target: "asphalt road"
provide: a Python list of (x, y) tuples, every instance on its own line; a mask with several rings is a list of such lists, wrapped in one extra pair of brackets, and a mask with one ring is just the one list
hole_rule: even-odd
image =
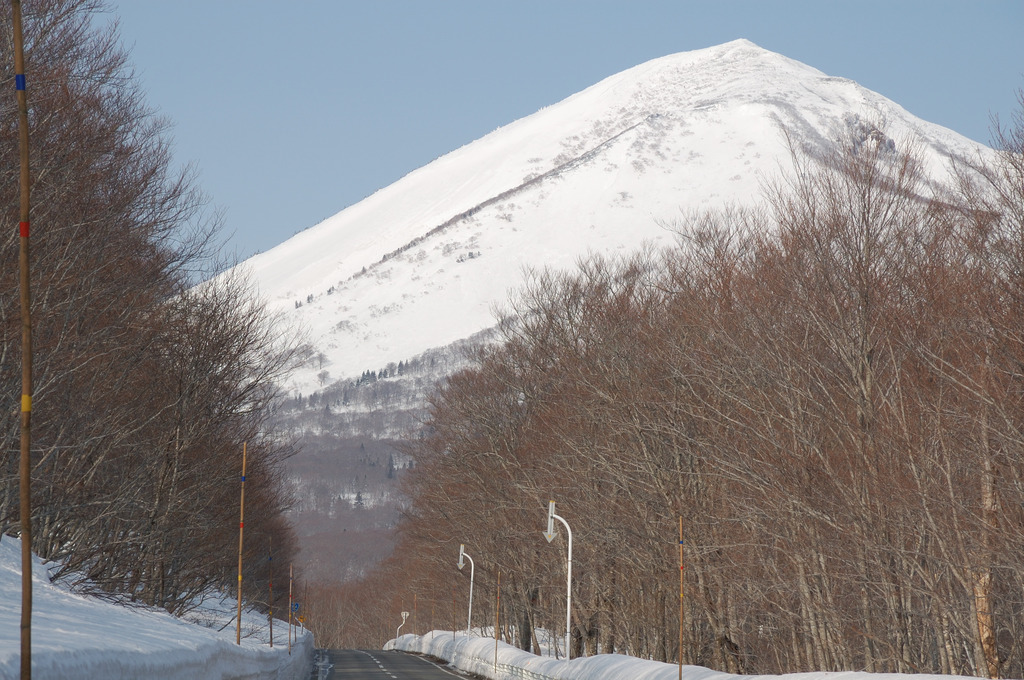
[(465, 677), (418, 656), (392, 651), (362, 650), (346, 650), (318, 650), (318, 664), (314, 666), (312, 680), (448, 680)]

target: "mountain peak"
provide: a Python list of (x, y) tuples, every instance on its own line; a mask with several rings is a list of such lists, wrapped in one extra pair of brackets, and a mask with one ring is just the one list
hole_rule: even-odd
[(326, 359), (298, 374), (294, 388), (307, 393), (332, 380), (353, 377), (469, 336), (495, 324), (493, 310), (522, 279), (523, 268), (568, 268), (588, 252), (627, 252), (647, 243), (669, 245), (674, 237), (665, 227), (685, 212), (756, 200), (763, 180), (784, 170), (791, 161), (782, 130), (803, 145), (822, 146), (837, 138), (851, 120), (884, 121), (891, 137), (917, 140), (934, 167), (940, 167), (952, 153), (972, 153), (978, 146), (950, 131), (919, 120), (885, 98), (846, 79), (832, 77), (741, 38), (718, 46), (658, 58), (611, 76), (582, 91), (457, 149), (280, 245), (245, 262), (271, 307), (309, 329), (314, 346)]
[(592, 91), (606, 92), (613, 88), (633, 89), (635, 97), (642, 100), (651, 108), (667, 108), (673, 112), (722, 104), (775, 100), (783, 101), (796, 99), (802, 91), (820, 89), (822, 82), (855, 84), (845, 79), (831, 78), (818, 70), (774, 52), (765, 49), (746, 39), (738, 39), (724, 44), (693, 51), (678, 53), (654, 59), (612, 76), (582, 92), (577, 97)]

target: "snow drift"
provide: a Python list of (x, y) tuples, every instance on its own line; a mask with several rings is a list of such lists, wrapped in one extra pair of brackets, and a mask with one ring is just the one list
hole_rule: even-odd
[[(235, 627), (229, 614), (213, 629), (178, 619), (164, 611), (126, 607), (75, 594), (58, 583), (50, 583), (48, 566), (35, 558), (33, 570), (32, 673), (35, 680), (111, 680), (150, 677), (165, 680), (235, 680), (295, 680), (308, 678), (313, 658), (313, 635), (303, 630), (288, 655), (286, 623), (280, 622), (275, 647), (270, 648), (265, 637), (266, 618), (253, 615), (243, 618), (243, 637), (241, 647), (235, 644)], [(5, 535), (0, 540), (0, 624), (0, 679), (20, 677), (21, 543)], [(211, 620), (224, 612), (210, 611)]]
[[(387, 642), (385, 648), (429, 655), (447, 661), (457, 669), (495, 680), (678, 680), (680, 666), (615, 654), (605, 654), (568, 660), (537, 656), (491, 638), (467, 636), (462, 631), (454, 638), (451, 631), (435, 631), (423, 636), (408, 634)], [(811, 672), (769, 676), (739, 676), (695, 666), (683, 666), (683, 680), (949, 680), (960, 677), (922, 674), (911, 675), (857, 672)]]

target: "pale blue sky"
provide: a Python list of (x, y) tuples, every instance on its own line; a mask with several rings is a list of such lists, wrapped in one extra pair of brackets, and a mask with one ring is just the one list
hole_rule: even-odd
[(111, 0), (112, 9), (150, 104), (172, 121), (176, 161), (194, 163), (213, 206), (223, 209), (229, 249), (242, 258), (270, 248), (441, 155), (618, 72), (657, 57), (744, 38), (832, 75), (849, 78), (896, 101), (914, 114), (987, 143), (992, 113), (1007, 121), (1017, 107), (1016, 93), (1024, 86), (1024, 2), (1018, 0), (836, 1), (530, 0)]

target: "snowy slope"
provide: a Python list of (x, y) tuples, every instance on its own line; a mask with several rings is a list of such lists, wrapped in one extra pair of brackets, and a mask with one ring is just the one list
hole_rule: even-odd
[[(534, 655), (502, 642), (495, 643), (494, 638), (467, 636), (462, 631), (456, 637), (447, 631), (435, 631), (422, 636), (408, 634), (387, 643), (384, 648), (431, 655), (449, 662), (453, 667), (494, 680), (677, 680), (680, 670), (678, 665), (615, 654), (606, 654), (574, 659), (568, 661)], [(696, 666), (682, 666), (682, 680), (951, 680), (962, 676), (852, 672), (812, 672), (781, 675), (740, 676)]]
[(278, 246), (243, 263), (272, 309), (280, 311), (288, 324), (306, 328), (314, 345), (329, 360), (298, 373), (293, 387), (306, 393), (318, 388), (316, 374), (325, 367), (332, 380), (358, 375), (468, 336), (494, 324), (494, 309), (522, 279), (523, 267), (569, 268), (587, 252), (630, 252), (646, 242), (670, 244), (674, 235), (664, 227), (692, 211), (757, 200), (762, 182), (785, 171), (790, 162), (783, 129), (800, 144), (819, 147), (867, 124), (880, 124), (891, 138), (918, 141), (930, 170), (942, 172), (951, 154), (975, 154), (979, 146), (951, 131), (915, 118), (896, 104), (848, 80), (833, 77), (740, 39), (717, 47), (659, 58), (608, 78), (574, 96), (506, 126), (431, 163)]
[[(243, 638), (241, 646), (235, 644), (235, 626), (231, 624), (221, 631), (216, 630), (232, 619), (229, 613), (214, 629), (180, 620), (162, 611), (128, 608), (76, 594), (48, 580), (49, 569), (36, 559), (33, 570), (32, 673), (35, 680), (160, 678), (164, 680), (227, 680), (244, 677), (248, 680), (295, 680), (307, 678), (312, 664), (313, 642), (311, 634), (303, 632), (288, 654), (286, 622), (275, 626), (275, 647), (270, 648), (264, 639), (266, 622), (262, 617), (243, 617)], [(0, 679), (20, 677), (20, 608), (21, 594), (20, 541), (3, 535), (0, 544)]]

